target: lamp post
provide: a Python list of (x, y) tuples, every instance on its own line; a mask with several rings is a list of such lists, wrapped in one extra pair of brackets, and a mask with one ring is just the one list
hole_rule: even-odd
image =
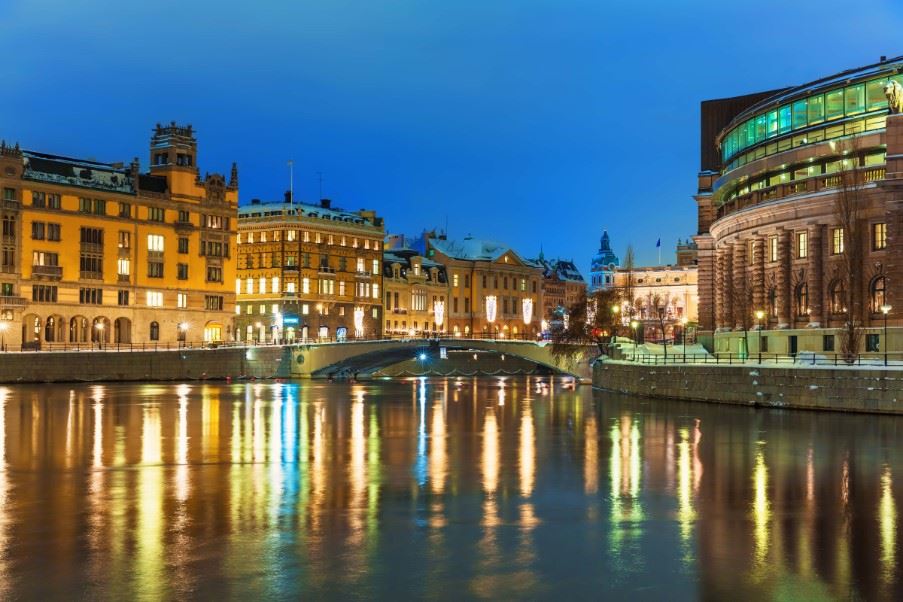
[(637, 338), (638, 334), (637, 330), (639, 325), (639, 322), (635, 320), (630, 321), (630, 326), (633, 332), (634, 348), (634, 361), (636, 361), (637, 351)]
[(888, 319), (888, 315), (892, 308), (892, 306), (884, 304), (880, 307), (884, 320), (884, 334), (883, 338), (884, 354), (884, 365), (887, 366), (888, 364), (888, 347), (889, 349), (887, 333), (888, 325), (887, 321)]
[(188, 324), (186, 322), (182, 322), (178, 324), (179, 334), (179, 347), (181, 348), (185, 346), (187, 332), (188, 328)]
[(758, 339), (758, 363), (761, 364), (762, 360), (762, 321), (764, 317), (764, 311), (758, 310), (754, 313), (757, 321)]
[(682, 329), (681, 330), (683, 346), (683, 363), (686, 363), (686, 345), (687, 325), (689, 321), (685, 315), (681, 320)]
[(6, 351), (5, 340), (5, 333), (8, 327), (7, 322), (3, 319), (0, 323), (0, 351)]

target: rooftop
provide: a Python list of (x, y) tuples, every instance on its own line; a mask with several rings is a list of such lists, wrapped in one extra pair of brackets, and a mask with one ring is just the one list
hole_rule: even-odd
[(239, 219), (246, 218), (255, 218), (279, 216), (291, 216), (312, 219), (319, 219), (368, 226), (381, 226), (381, 223), (376, 223), (372, 220), (361, 215), (357, 212), (348, 211), (340, 208), (327, 207), (322, 204), (313, 204), (302, 202), (260, 202), (256, 200), (249, 204), (240, 206), (238, 210)]
[(22, 151), (24, 167), (23, 177), (30, 180), (93, 189), (131, 194), (136, 192), (130, 169), (119, 163), (113, 164), (30, 151)]

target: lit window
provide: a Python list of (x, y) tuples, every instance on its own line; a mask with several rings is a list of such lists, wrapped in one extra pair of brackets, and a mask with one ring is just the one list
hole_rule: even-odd
[(452, 278), (453, 280), (453, 287), (458, 287), (459, 285), (459, 278), (458, 274), (453, 274)]
[(286, 285), (286, 289), (288, 293), (295, 293), (296, 284), (293, 282), (288, 282)]
[(272, 304), (271, 307), (271, 313), (274, 315), (279, 313), (279, 308), (278, 304)]
[(187, 306), (187, 294), (183, 293), (178, 293), (177, 296), (177, 307), (180, 308), (186, 308)]
[(237, 278), (235, 284), (236, 291), (236, 295), (240, 294), (241, 292), (241, 280)]
[(279, 293), (280, 291), (280, 282), (279, 277), (272, 277), (271, 284), (271, 289), (273, 293)]
[(344, 297), (345, 293), (345, 281), (340, 281), (339, 284), (339, 295)]
[(118, 275), (123, 276), (128, 276), (130, 273), (130, 260), (127, 258), (121, 258), (117, 260)]
[(832, 254), (836, 255), (844, 253), (844, 232), (843, 228), (833, 228), (832, 231)]
[(797, 232), (797, 257), (802, 259), (808, 257), (808, 235), (807, 231)]
[(876, 223), (872, 225), (872, 246), (873, 250), (879, 250), (887, 248), (887, 232), (886, 223)]
[(260, 277), (259, 280), (259, 290), (260, 294), (265, 294), (266, 292), (266, 278), (264, 277)]
[(310, 292), (310, 279), (306, 277), (302, 279), (302, 293), (305, 294), (309, 294)]
[(249, 294), (253, 294), (254, 291), (253, 280), (252, 278), (247, 278), (246, 281), (246, 293)]
[(372, 286), (372, 297), (375, 299), (379, 299), (379, 285), (375, 282)]
[(777, 261), (778, 257), (778, 239), (775, 235), (769, 238), (769, 261)]
[(357, 272), (360, 273), (364, 273), (365, 271), (365, 266), (364, 259), (362, 258), (357, 258)]
[(164, 252), (164, 237), (161, 235), (149, 234), (147, 238), (148, 244), (148, 251), (159, 252)]
[(146, 296), (146, 301), (147, 306), (152, 307), (163, 307), (163, 293), (158, 291), (147, 291)]
[(302, 304), (301, 311), (302, 315), (308, 315), (309, 313), (309, 305), (307, 304)]
[(379, 272), (379, 261), (375, 259), (372, 262), (372, 271), (371, 273), (376, 276)]

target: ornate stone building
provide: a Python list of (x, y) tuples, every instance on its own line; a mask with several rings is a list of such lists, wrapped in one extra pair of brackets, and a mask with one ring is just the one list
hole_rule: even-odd
[(538, 258), (531, 261), (543, 270), (542, 291), (542, 311), (540, 317), (543, 321), (551, 322), (559, 308), (567, 308), (573, 305), (587, 290), (586, 282), (573, 260), (551, 259), (546, 259), (542, 251)]
[(458, 242), (441, 236), (427, 239), (427, 257), (445, 266), (450, 284), (450, 306), (446, 309), (449, 333), (461, 336), (487, 336), (509, 338), (535, 338), (540, 331), (541, 318), (538, 314), (542, 304), (541, 290), (542, 270), (531, 262), (520, 257), (514, 250), (500, 243), (466, 237)]
[(449, 289), (449, 284), (445, 266), (422, 256), (418, 250), (400, 248), (385, 250), (383, 256), (383, 280), (385, 289), (384, 302), (384, 333), (388, 335), (421, 336), (432, 335), (446, 332)]
[(590, 285), (590, 291), (594, 291), (601, 288), (606, 288), (611, 286), (613, 282), (614, 274), (615, 269), (620, 265), (619, 258), (612, 250), (609, 237), (607, 231), (604, 231), (600, 241), (600, 248), (591, 260)]
[(339, 340), (379, 337), (382, 332), (382, 242), (385, 235), (383, 220), (372, 211), (363, 210), (354, 212), (333, 208), (329, 199), (324, 199), (317, 205), (295, 202), (287, 192), (284, 202), (261, 202), (256, 199), (239, 209), (238, 260), (236, 334), (239, 340), (251, 342), (291, 342), (309, 340)]
[[(761, 314), (763, 351), (783, 353), (840, 351), (839, 330), (851, 318), (864, 329), (860, 351), (903, 351), (903, 340), (895, 339), (903, 305), (903, 116), (888, 113), (887, 91), (892, 92), (903, 80), (903, 56), (782, 90), (702, 103), (702, 162), (697, 196), (699, 272), (700, 328), (709, 334), (707, 341), (718, 351), (742, 351), (743, 331), (757, 326)], [(891, 341), (883, 341), (884, 312), (889, 310)], [(749, 337), (753, 353), (760, 337)]]
[(201, 175), (197, 166), (197, 143), (192, 126), (157, 125), (150, 140), (150, 171), (142, 172), (137, 158), (130, 163), (106, 163), (0, 146), (0, 220), (2, 224), (2, 260), (0, 264), (0, 339), (7, 348), (47, 348), (87, 344), (166, 344), (180, 342), (231, 340), (235, 296), (231, 286), (235, 276), (234, 244), (238, 195), (238, 172), (233, 163), (230, 179), (218, 174)]

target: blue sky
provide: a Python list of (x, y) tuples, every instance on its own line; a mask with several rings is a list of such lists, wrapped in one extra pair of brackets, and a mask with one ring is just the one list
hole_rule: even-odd
[(192, 123), (198, 131), (200, 170), (226, 172), (234, 159), (239, 164), (242, 203), (255, 197), (277, 200), (288, 187), (287, 159), (294, 159), (296, 198), (314, 200), (318, 195), (317, 171), (324, 173), (323, 193), (345, 209), (374, 208), (386, 218), (388, 231), (412, 233), (448, 224), (452, 238), (469, 234), (503, 240), (525, 255), (534, 256), (542, 243), (547, 254), (576, 260), (584, 273), (606, 227), (619, 254), (632, 242), (642, 263), (656, 261), (655, 239), (663, 238), (663, 259), (671, 259), (675, 239), (695, 233), (695, 178), (699, 165), (699, 101), (796, 84), (903, 52), (903, 9), (889, 1), (864, 2), (860, 14), (851, 14), (849, 2), (791, 3), (657, 2), (631, 3), (520, 0), (259, 2), (198, 1), (110, 2), (97, 0), (2, 0), (0, 47), (5, 58), (0, 137), (31, 149), (110, 161), (127, 161), (137, 155), (146, 169), (148, 137), (155, 122)]

